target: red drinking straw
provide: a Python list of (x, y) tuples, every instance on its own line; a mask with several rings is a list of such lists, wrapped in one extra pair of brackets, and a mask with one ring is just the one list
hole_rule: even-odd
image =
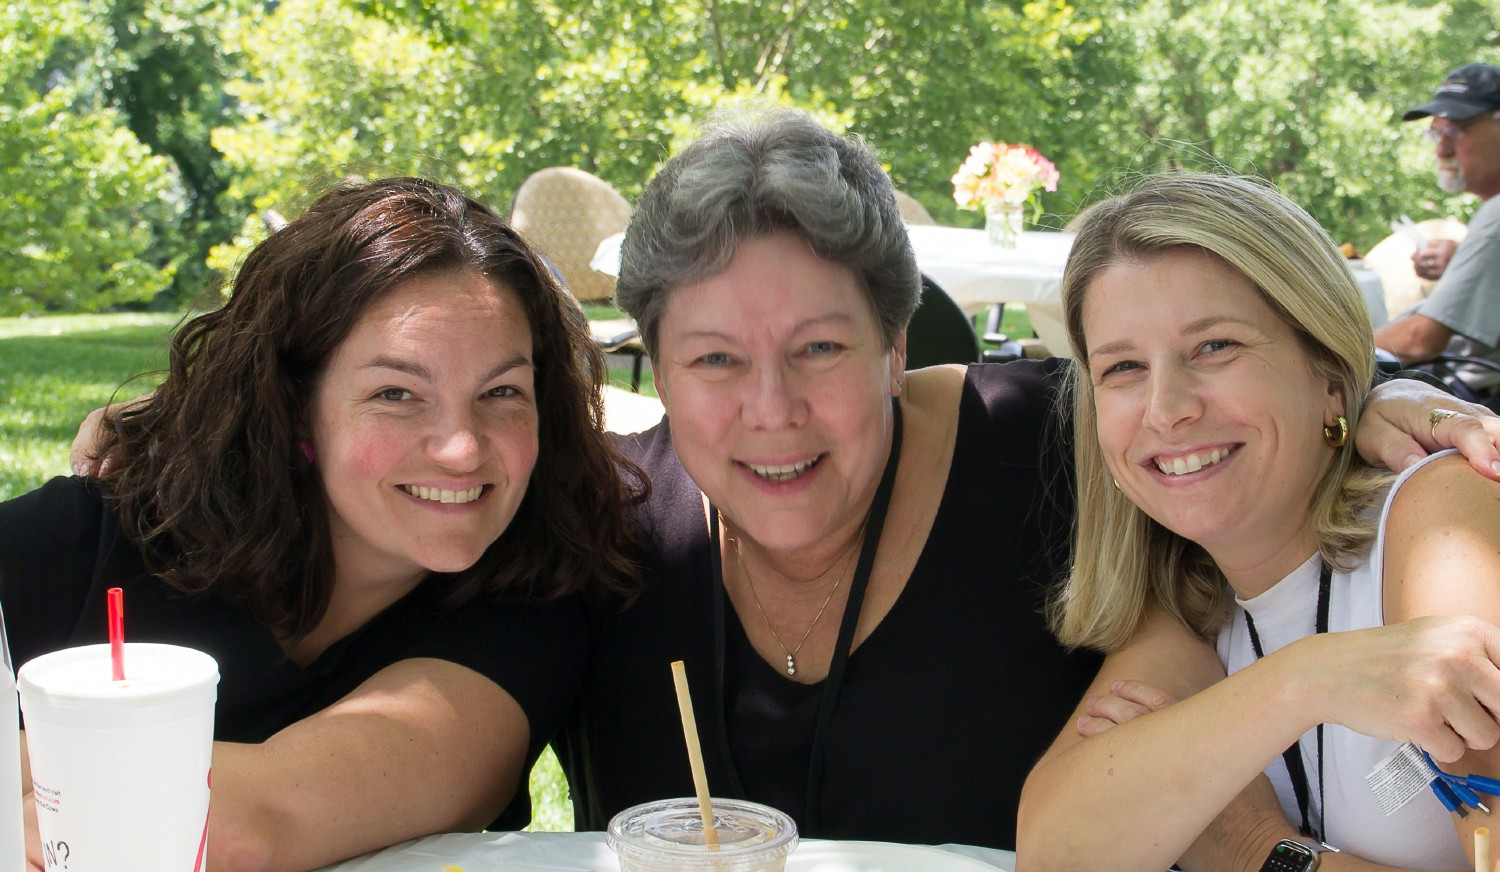
[(111, 654), (113, 680), (120, 681), (125, 679), (124, 669), (123, 630), (123, 593), (121, 588), (115, 587), (107, 590), (108, 631)]

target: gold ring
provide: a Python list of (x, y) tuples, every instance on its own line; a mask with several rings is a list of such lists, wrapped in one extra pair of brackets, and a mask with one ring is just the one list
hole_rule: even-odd
[(1431, 428), (1432, 441), (1437, 442), (1436, 430), (1437, 426), (1442, 422), (1450, 418), (1456, 417), (1459, 413), (1450, 410), (1442, 409), (1434, 409), (1429, 414), (1429, 420)]

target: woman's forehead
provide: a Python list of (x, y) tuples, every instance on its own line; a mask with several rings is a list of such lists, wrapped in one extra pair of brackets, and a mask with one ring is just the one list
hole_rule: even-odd
[(750, 318), (760, 323), (795, 322), (819, 319), (874, 320), (874, 311), (867, 293), (853, 270), (816, 255), (803, 239), (790, 234), (779, 234), (741, 242), (727, 268), (713, 275), (682, 283), (666, 291), (663, 322), (666, 331), (716, 323), (722, 330), (730, 330)]

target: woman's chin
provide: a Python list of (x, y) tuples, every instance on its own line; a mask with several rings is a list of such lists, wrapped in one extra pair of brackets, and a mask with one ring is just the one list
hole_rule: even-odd
[(792, 553), (815, 547), (820, 543), (827, 541), (828, 534), (825, 528), (825, 519), (769, 518), (762, 517), (748, 525), (734, 525), (737, 534), (749, 540), (762, 550), (773, 553)]
[(485, 549), (462, 549), (440, 553), (424, 555), (417, 563), (429, 572), (450, 574), (462, 572), (474, 566), (484, 555)]
[(1222, 536), (1230, 524), (1222, 518), (1218, 518), (1201, 511), (1173, 512), (1154, 512), (1146, 511), (1147, 515), (1158, 524), (1177, 536), (1201, 545)]

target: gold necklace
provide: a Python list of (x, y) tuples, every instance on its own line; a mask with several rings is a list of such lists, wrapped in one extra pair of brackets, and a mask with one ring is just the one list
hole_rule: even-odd
[(758, 610), (773, 638), (786, 656), (786, 671), (789, 676), (795, 676), (797, 671), (795, 659), (817, 625), (843, 581), (858, 549), (857, 544), (853, 547), (838, 578), (816, 613), (813, 619), (795, 647), (789, 650), (777, 632), (764, 609), (747, 565), (743, 561), (738, 537), (733, 537), (736, 561), (745, 577)]

